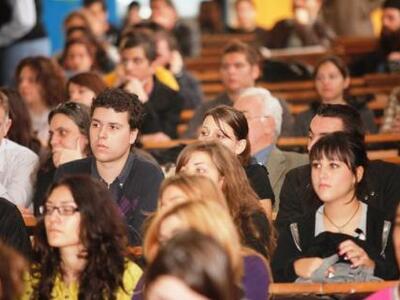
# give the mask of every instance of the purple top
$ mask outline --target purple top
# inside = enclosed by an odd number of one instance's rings
[[[262,258],[256,255],[250,255],[244,257],[244,276],[242,280],[242,286],[244,294],[246,300],[263,300],[268,299],[268,290],[270,281],[270,277],[269,272]],[[134,291],[133,295],[132,300],[143,300],[143,286],[144,284],[142,275]]]
[[[244,276],[242,280],[242,286],[244,290],[244,294],[246,299],[253,300],[263,300],[268,299],[268,290],[270,282],[270,275],[265,263],[262,258],[256,255],[244,256]]]

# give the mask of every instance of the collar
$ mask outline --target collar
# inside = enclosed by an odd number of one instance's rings
[[[253,155],[253,156],[257,162],[258,163],[264,165],[265,165],[268,159],[268,158],[274,147],[274,145],[272,144],[268,146],[267,147],[262,149]]]
[[[127,179],[130,173],[133,166],[134,160],[135,159],[133,154],[129,153],[127,160],[120,174],[113,181],[118,180],[119,183],[123,185]],[[96,161],[93,157],[91,164],[91,175],[96,178],[102,181],[102,182],[106,182],[105,181],[100,175],[98,172],[96,164]]]

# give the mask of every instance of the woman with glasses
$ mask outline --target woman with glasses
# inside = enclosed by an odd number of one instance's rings
[[[30,273],[26,281],[26,289],[23,299],[114,299],[119,300],[130,299],[138,280],[142,273],[141,269],[126,256],[127,244],[126,225],[124,225],[122,216],[107,190],[102,184],[87,176],[71,176],[63,179],[52,185],[41,209],[43,217],[39,219],[35,234],[35,261],[31,267]]]
[[[53,179],[56,170],[60,165],[68,162],[86,157],[90,151],[88,143],[88,134],[90,119],[88,108],[84,105],[73,102],[66,102],[59,105],[50,112],[48,120],[50,136],[49,141],[49,148],[51,152],[47,160],[43,163],[38,172],[36,185],[36,189],[33,200],[34,206],[34,213],[38,216],[38,208],[42,205],[44,196],[49,186]]]
[[[251,159],[250,154],[250,143],[248,137],[249,127],[245,115],[241,112],[231,107],[225,105],[221,105],[207,111],[203,120],[198,139],[202,141],[216,140],[219,141],[231,150],[236,155],[243,166],[251,186],[253,188],[260,200],[260,203],[266,212],[268,217],[272,220],[272,206],[275,197],[268,177],[268,172],[264,165],[258,164]]]

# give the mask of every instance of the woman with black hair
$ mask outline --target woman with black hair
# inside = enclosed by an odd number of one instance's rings
[[[26,284],[26,290],[23,299],[112,299],[121,300],[130,299],[138,280],[142,273],[141,269],[126,256],[127,244],[126,226],[118,209],[104,185],[88,176],[77,175],[64,178],[52,185],[41,209],[42,216],[39,220],[35,232],[35,261],[32,265]]]
[[[363,176],[368,164],[368,160],[364,142],[361,137],[342,132],[336,132],[320,138],[313,146],[310,153],[311,180],[315,196],[324,203],[315,211],[311,211],[304,217],[284,228],[280,234],[276,251],[272,261],[274,277],[277,282],[284,281],[293,281],[297,278],[313,281],[340,281],[347,280],[351,277],[354,281],[359,280],[376,280],[377,277],[386,280],[398,278],[398,271],[395,263],[393,245],[391,239],[391,222],[385,220],[384,214],[371,205],[363,202],[360,196],[364,187]],[[345,263],[339,266],[335,263]]]

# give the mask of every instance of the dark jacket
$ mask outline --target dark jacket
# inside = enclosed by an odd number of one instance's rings
[[[294,262],[303,257],[310,257],[305,253],[313,246],[315,227],[315,210],[297,221],[301,251],[297,248],[288,225],[280,233],[276,250],[272,262],[272,268],[275,281],[280,282],[292,282],[298,277],[295,273],[294,268]],[[382,242],[383,226],[385,218],[383,213],[376,209],[369,207],[367,211],[367,228],[365,244],[363,248],[375,263],[374,275],[386,280],[393,280],[398,278],[398,272],[394,254],[394,250],[390,231],[383,257],[380,254],[382,247]],[[317,256],[323,258],[327,256],[322,255],[312,255],[313,257]]]
[[[158,193],[160,185],[163,179],[163,174],[160,168],[154,164],[134,154],[130,154],[134,156],[134,161],[130,172],[126,181],[123,186],[121,199],[116,199],[118,205],[123,198],[131,204],[131,208],[127,211],[121,209],[124,213],[128,229],[130,243],[134,245],[141,245],[143,235],[142,232],[142,225],[144,221],[150,213],[156,210],[157,206]],[[91,157],[74,161],[60,166],[57,170],[55,176],[56,180],[68,174],[91,174],[91,168],[94,158]]]
[[[17,207],[14,204],[3,198],[0,198],[0,240],[7,245],[22,253],[25,257],[30,258],[32,249],[30,241],[24,222],[23,218]]]
[[[364,178],[365,187],[362,192],[360,199],[366,203],[371,207],[375,207],[381,210],[390,221],[395,215],[396,209],[400,199],[400,166],[379,160],[372,160],[369,164],[365,171]],[[311,172],[309,164],[293,169],[288,172],[283,184],[280,195],[280,203],[276,223],[278,229],[282,228],[295,221],[299,218],[314,210],[323,203],[314,196],[311,180]]]
[[[177,138],[177,126],[180,121],[180,115],[184,102],[183,98],[175,91],[171,89],[154,78],[154,85],[148,100],[144,105],[144,114],[145,114],[141,130],[142,134],[147,134],[159,132],[163,132],[171,138]]]

